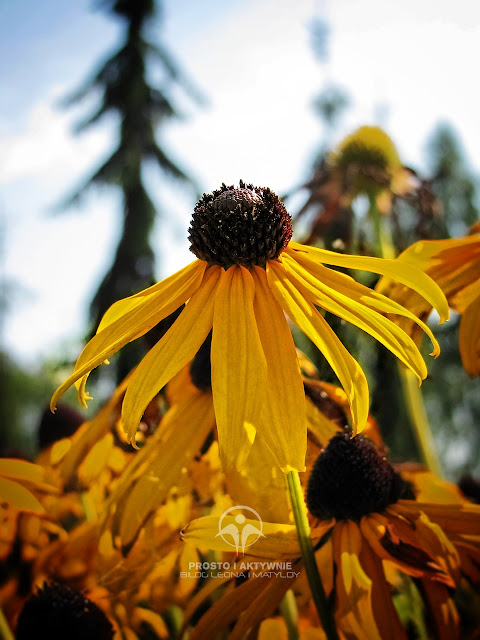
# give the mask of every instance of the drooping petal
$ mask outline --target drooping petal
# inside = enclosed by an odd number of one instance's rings
[[[265,391],[266,395],[261,418],[261,434],[275,457],[280,468],[286,473],[293,469],[304,471],[307,439],[306,434],[305,397],[295,346],[284,313],[270,290],[264,270],[256,266],[253,271],[256,287],[254,307],[256,321],[267,365],[268,375]]]
[[[372,606],[372,582],[361,566],[359,560],[359,556],[362,546],[362,537],[357,524],[352,521],[341,521],[336,524],[333,531],[332,540],[334,560],[337,567],[336,590],[338,601],[336,616],[339,626],[348,638],[363,640],[381,640],[373,615]]]
[[[251,556],[275,560],[282,558],[291,558],[299,556],[300,552],[296,527],[292,525],[267,522],[263,522],[261,526],[262,536],[258,536],[256,540],[246,548]],[[189,542],[202,549],[211,549],[230,552],[235,551],[235,538],[227,534],[219,535],[219,516],[205,516],[189,523],[182,533],[182,539]],[[245,519],[240,530],[234,516],[227,515],[222,517],[221,526],[222,532],[228,529],[233,531],[238,530],[240,534],[249,525],[256,529],[260,528],[258,520]],[[332,521],[327,521],[311,530],[312,540],[317,540],[332,527]]]
[[[416,516],[418,512],[422,512],[426,513],[431,521],[437,523],[449,538],[456,535],[475,536],[479,536],[480,528],[480,505],[467,503],[461,504],[430,503],[418,502],[413,502],[406,500],[399,500],[394,507],[395,511],[410,519]]]
[[[89,397],[85,392],[85,383],[90,371],[105,361],[125,345],[146,333],[167,316],[172,313],[194,294],[200,286],[206,267],[205,263],[198,260],[155,286],[155,291],[147,295],[138,294],[133,298],[128,298],[114,304],[112,310],[106,312],[106,319],[101,322],[102,330],[95,335],[84,348],[77,361],[74,372],[53,394],[50,406],[53,411],[59,398],[72,384],[82,379],[78,384],[80,401],[84,407]]]
[[[282,259],[282,263],[290,279],[298,290],[303,293],[305,297],[315,304],[360,328],[372,336],[390,350],[395,356],[415,373],[419,380],[423,380],[427,374],[426,365],[418,349],[412,339],[392,321],[360,303],[352,299],[326,287],[306,270],[287,255]]]
[[[262,520],[281,523],[289,523],[291,510],[284,475],[280,469],[278,464],[262,436],[262,429],[256,435],[248,456],[240,469],[233,467],[225,472],[225,478],[228,493],[234,504],[244,504],[256,510]]]
[[[428,335],[433,345],[432,355],[437,356],[440,352],[438,343],[429,327],[411,311],[392,299],[355,281],[352,277],[319,264],[314,264],[307,257],[306,261],[300,252],[295,252],[294,256],[287,252],[287,257],[291,262],[292,258],[297,264],[303,266],[329,296],[335,298],[335,294],[339,294],[339,298],[352,300],[363,307],[367,307],[381,314],[394,314],[398,316],[402,316],[415,323]]]
[[[264,400],[267,370],[265,357],[259,335],[253,305],[255,294],[255,282],[246,267],[234,266],[222,272],[215,301],[211,355],[212,377],[212,388],[217,424],[220,454],[224,468],[228,469],[232,466],[240,467],[248,455],[252,443],[254,439],[260,414]]]
[[[390,277],[419,293],[436,309],[442,322],[448,319],[449,315],[448,303],[440,287],[427,275],[417,267],[405,262],[401,262],[397,259],[393,260],[366,256],[359,256],[347,255],[290,242],[286,252],[295,258],[297,252],[302,253],[304,257],[314,263],[321,263],[336,266],[367,271]]]
[[[268,584],[265,588],[253,601],[245,611],[243,615],[239,617],[232,631],[229,635],[230,640],[243,640],[250,635],[250,631],[258,628],[262,620],[271,615],[275,612],[286,593],[292,586],[300,573],[300,561],[292,566],[293,571],[277,571],[274,579],[269,579]],[[267,573],[263,579],[273,577]]]
[[[198,288],[202,279],[207,266],[205,262],[196,260],[174,274],[148,288],[126,298],[119,300],[111,305],[104,314],[97,329],[96,333],[100,333],[105,328],[123,317],[128,313],[141,306],[143,313],[148,314],[151,306],[146,304],[153,299],[159,304],[159,297],[170,298],[172,292],[186,288],[189,290],[192,284]]]
[[[210,267],[207,272],[201,287],[192,297],[176,321],[163,337],[146,355],[133,373],[128,386],[122,408],[122,418],[123,428],[130,441],[132,441],[145,409],[148,404],[163,386],[184,366],[194,357],[212,327],[215,292],[220,275],[220,267]]]
[[[268,575],[250,578],[239,585],[232,591],[228,591],[212,605],[208,609],[198,621],[192,631],[188,633],[189,640],[202,640],[219,637],[222,631],[230,631],[231,625],[238,619],[246,616],[249,608],[256,600],[260,598],[271,582],[283,583],[283,580],[276,580],[273,575]],[[227,575],[237,574],[242,577],[246,574],[239,571],[227,571]],[[217,577],[210,582],[217,583]],[[219,578],[218,582],[222,582],[224,578]],[[208,585],[203,589],[207,592]],[[232,634],[228,633],[229,639]]]
[[[290,318],[312,341],[323,354],[336,374],[347,395],[351,409],[354,430],[361,431],[367,421],[369,405],[368,387],[364,372],[356,361],[348,352],[328,324],[312,304],[307,301],[291,282],[282,266],[274,261],[270,261],[267,265],[267,274],[269,285],[278,301]]]
[[[35,486],[41,486],[45,481],[46,473],[45,468],[38,464],[36,464],[15,458],[0,458],[0,475],[11,480],[16,480],[26,482]]]
[[[438,640],[460,640],[460,618],[450,591],[445,586],[434,581],[426,580],[422,580],[422,586],[429,606],[428,608],[434,622],[435,628],[435,638]]]
[[[199,393],[184,403],[171,408],[164,417],[161,425],[162,439],[152,443],[148,442],[139,453],[137,457],[143,454],[140,468],[137,464],[135,477],[125,488],[124,493],[115,497],[123,505],[119,513],[115,513],[115,520],[119,522],[118,527],[122,548],[127,549],[132,545],[146,520],[165,500],[171,488],[177,485],[181,477],[183,468],[187,466],[198,452],[208,434],[214,428],[215,420],[211,395]]]
[[[130,373],[116,389],[108,401],[92,419],[80,426],[71,438],[71,445],[59,464],[59,472],[65,484],[69,484],[74,478],[82,461],[97,441],[104,437],[113,427],[116,420],[117,413],[131,375]]]
[[[414,577],[428,577],[439,581],[453,588],[455,585],[451,578],[442,568],[424,540],[418,534],[409,522],[394,516],[393,512],[389,513],[389,517],[374,513],[362,518],[360,525],[362,533],[373,551],[378,557],[384,560],[389,560],[395,564],[404,572]]]
[[[364,543],[361,550],[360,556],[360,560],[362,567],[372,582],[372,607],[375,620],[381,638],[391,638],[397,640],[407,640],[407,635],[404,627],[400,620],[392,599],[391,589],[386,579],[382,560],[373,553],[369,545]]]
[[[4,477],[0,477],[0,501],[10,503],[15,509],[30,511],[37,513],[44,513],[45,509],[33,494],[19,483]]]
[[[459,333],[459,347],[463,365],[469,376],[474,377],[480,375],[480,294],[466,309],[463,314],[460,322]]]

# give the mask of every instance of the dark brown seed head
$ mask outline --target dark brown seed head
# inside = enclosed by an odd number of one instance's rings
[[[210,194],[204,194],[195,207],[189,231],[190,249],[201,260],[227,268],[233,265],[241,265],[245,267],[258,266],[264,267],[267,261],[276,258],[287,245],[292,235],[291,218],[280,199],[270,189],[257,187],[240,181],[238,188],[224,185]]]
[[[115,633],[110,622],[101,609],[81,593],[66,585],[55,583],[44,583],[43,587],[38,589],[26,602],[19,616],[16,633],[17,640],[30,640],[34,638],[47,638],[51,640],[112,640]]]
[[[313,467],[308,484],[306,498],[308,509],[312,515],[322,520],[334,519],[358,521],[364,516],[374,512],[381,512],[401,498],[413,498],[410,488],[370,441],[360,435],[350,438],[347,433],[340,433],[330,440],[329,444],[322,452]]]

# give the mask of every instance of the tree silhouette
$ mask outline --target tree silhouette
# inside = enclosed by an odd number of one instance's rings
[[[92,186],[109,185],[120,187],[123,198],[123,229],[112,264],[95,293],[90,306],[90,319],[96,327],[102,315],[113,302],[151,285],[154,280],[154,253],[150,242],[156,211],[145,186],[143,173],[147,162],[155,162],[168,178],[188,186],[197,194],[198,189],[193,181],[169,156],[157,141],[155,134],[167,121],[182,117],[168,96],[173,86],[180,86],[193,102],[200,104],[203,99],[182,74],[164,47],[153,44],[146,39],[147,29],[159,12],[153,0],[103,0],[97,5],[121,20],[125,30],[125,40],[121,47],[98,68],[84,85],[66,100],[66,105],[77,103],[89,95],[101,92],[100,104],[94,113],[77,125],[76,132],[82,132],[108,114],[116,114],[119,118],[119,131],[118,144],[110,156],[61,206],[73,206]],[[146,78],[150,63],[163,73],[162,88],[152,87]]]

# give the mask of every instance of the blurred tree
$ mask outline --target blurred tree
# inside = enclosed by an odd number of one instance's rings
[[[465,158],[465,154],[457,135],[451,126],[445,122],[437,126],[427,142],[428,162],[428,170],[432,178],[432,189],[442,204],[444,228],[440,230],[441,237],[459,237],[468,233],[468,229],[479,219],[478,196],[478,179],[473,176]]]
[[[101,0],[98,5],[121,20],[124,26],[125,40],[121,47],[97,69],[85,85],[67,99],[66,104],[70,105],[82,100],[90,94],[102,93],[102,99],[96,111],[76,127],[80,133],[107,114],[117,114],[119,118],[119,136],[118,145],[111,155],[80,188],[73,193],[62,206],[76,204],[90,187],[104,184],[120,187],[123,197],[123,228],[113,262],[94,295],[90,307],[90,318],[95,328],[105,311],[114,302],[154,283],[154,254],[150,242],[156,211],[144,184],[145,163],[153,161],[167,177],[191,187],[197,196],[198,189],[192,180],[169,156],[156,140],[155,131],[171,119],[182,117],[168,96],[174,86],[179,85],[194,102],[201,103],[202,98],[181,73],[165,48],[151,43],[146,38],[147,29],[159,12],[154,0]],[[117,378],[123,377],[134,364],[129,350],[116,362]],[[147,78],[147,65],[151,62],[164,78],[161,89],[150,85]]]
[[[451,237],[460,237],[468,233],[470,227],[479,217],[478,198],[478,180],[472,173],[465,158],[461,143],[451,125],[443,123],[437,126],[427,140],[426,179],[422,179],[412,170],[418,181],[415,197],[407,198],[397,198],[393,204],[392,215],[393,233],[399,252],[419,239],[437,239]]]

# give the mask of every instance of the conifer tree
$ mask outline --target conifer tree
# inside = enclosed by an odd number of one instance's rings
[[[167,178],[189,186],[197,194],[198,190],[193,182],[168,154],[157,140],[156,134],[170,120],[181,117],[169,95],[176,84],[198,105],[203,99],[181,73],[165,48],[149,41],[146,34],[155,17],[157,26],[159,9],[153,0],[103,0],[99,6],[123,22],[124,41],[120,48],[104,61],[81,88],[68,98],[67,105],[79,102],[89,95],[101,92],[100,104],[95,112],[77,126],[77,132],[81,132],[100,121],[107,114],[117,115],[119,122],[118,144],[108,159],[62,204],[69,206],[75,203],[93,186],[108,185],[115,186],[121,190],[123,199],[123,228],[112,264],[95,293],[90,306],[90,317],[95,328],[106,309],[114,302],[151,285],[154,280],[154,254],[150,240],[156,214],[155,207],[146,189],[144,175],[145,163],[154,161]],[[162,72],[162,86],[154,87],[149,82],[150,64]]]

